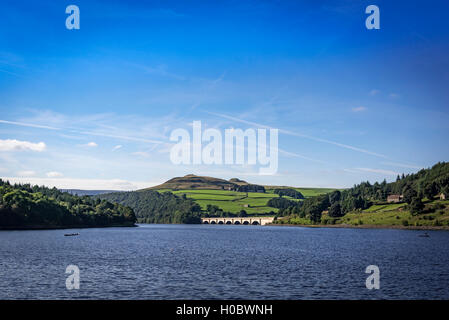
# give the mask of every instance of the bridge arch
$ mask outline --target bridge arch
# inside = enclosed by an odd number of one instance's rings
[[[269,217],[265,216],[261,217],[255,216],[250,216],[248,217],[209,217],[201,218],[203,224],[225,225],[233,225],[231,224],[238,225],[264,225],[272,223],[274,217]]]

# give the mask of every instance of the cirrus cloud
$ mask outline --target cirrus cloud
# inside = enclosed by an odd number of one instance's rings
[[[367,110],[367,108],[363,106],[358,106],[360,107],[356,107],[352,108],[352,111],[355,112],[362,112]]]
[[[63,177],[63,174],[59,172],[53,171],[49,172],[46,173],[47,177],[52,178]]]
[[[25,171],[19,171],[18,174],[19,176],[24,177],[31,177],[36,175],[36,172],[31,170],[27,170]]]
[[[115,151],[122,148],[122,145],[117,145],[113,147],[112,151]]]
[[[394,171],[381,169],[371,168],[355,168],[355,170],[365,172],[378,174],[387,175],[391,175],[395,176],[399,174],[399,173]]]

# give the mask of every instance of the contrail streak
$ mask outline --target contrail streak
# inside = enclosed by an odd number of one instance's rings
[[[315,141],[329,144],[341,147],[342,148],[348,149],[359,152],[371,155],[382,158],[388,159],[388,157],[382,154],[376,153],[368,150],[337,142],[329,140],[311,136],[296,132],[294,132],[282,129],[279,129],[279,132],[289,135],[293,136],[300,137]],[[239,122],[258,127],[270,129],[275,129],[275,128],[265,125],[249,121],[219,113],[204,111],[207,113],[223,118]]]

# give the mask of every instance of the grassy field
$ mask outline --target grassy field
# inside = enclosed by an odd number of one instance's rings
[[[424,210],[429,212],[414,216],[412,216],[408,210],[406,204],[388,204],[374,205],[368,209],[361,212],[348,213],[343,217],[335,221],[336,224],[361,225],[370,225],[417,226],[449,226],[449,201],[436,200],[431,202],[427,202]],[[330,218],[327,216],[323,216],[322,220],[323,224],[330,224],[334,219]]]
[[[276,189],[289,188],[294,189],[302,193],[306,198],[332,192],[332,191],[337,190],[337,189],[333,188],[304,188],[286,187],[266,186],[265,187],[267,193],[272,193]],[[339,190],[343,190],[341,189],[339,189]]]
[[[223,210],[234,213],[238,213],[243,209],[249,214],[255,214],[268,213],[272,211],[276,213],[278,209],[266,206],[268,200],[274,197],[278,197],[278,195],[273,193],[274,189],[267,189],[267,193],[256,193],[250,192],[248,193],[222,190],[179,190],[173,191],[169,189],[160,189],[159,192],[170,191],[178,195],[184,194],[189,198],[193,199],[205,210],[208,204],[217,206]],[[312,196],[332,191],[333,189],[294,188],[307,197]],[[295,200],[286,196],[285,198]],[[244,205],[250,205],[247,207]]]
[[[306,198],[332,192],[333,191],[337,189],[323,188],[293,188],[295,189],[303,194]]]

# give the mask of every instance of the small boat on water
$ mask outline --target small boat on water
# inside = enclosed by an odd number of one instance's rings
[[[71,233],[67,234],[64,234],[64,236],[77,236],[80,234],[78,233]]]
[[[426,231],[426,233],[418,235],[420,237],[430,237],[430,236]]]

